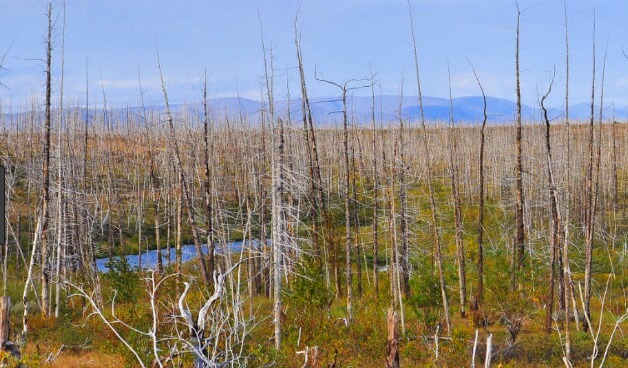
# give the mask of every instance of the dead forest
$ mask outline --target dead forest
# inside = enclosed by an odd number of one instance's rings
[[[545,101],[550,94],[564,95],[569,107],[569,79],[560,87],[553,79],[540,89],[538,121],[522,121],[519,85],[519,25],[513,39],[513,77],[517,82],[518,109],[508,125],[491,124],[484,121],[459,121],[452,116],[449,121],[404,118],[391,121],[380,118],[377,78],[328,80],[316,74],[316,82],[336,86],[343,109],[330,117],[336,125],[319,127],[311,111],[305,75],[315,76],[300,48],[300,34],[295,31],[295,75],[301,88],[288,94],[302,106],[297,114],[280,114],[276,94],[283,86],[262,39],[264,109],[253,117],[234,111],[213,111],[208,104],[207,79],[200,81],[199,103],[182,110],[171,108],[159,53],[154,56],[162,83],[163,109],[144,105],[142,78],[138,75],[138,106],[107,106],[105,90],[87,79],[84,104],[63,99],[63,75],[53,75],[51,65],[63,62],[62,36],[64,31],[49,5],[44,97],[22,106],[1,106],[6,113],[0,116],[0,164],[6,168],[6,239],[1,251],[3,296],[0,305],[0,358],[4,366],[271,367],[410,367],[509,366],[621,367],[628,364],[627,305],[628,205],[628,125],[615,120],[604,99],[604,65],[592,55],[591,85],[591,113],[588,121],[570,121],[568,109],[561,117],[548,116]],[[358,92],[372,97],[372,115],[359,122],[347,106],[351,95]],[[412,30],[415,67],[412,77],[422,109],[420,50]],[[193,244],[195,258],[184,262],[182,247]],[[139,269],[130,266],[124,255],[138,255]],[[145,258],[148,251],[157,251],[154,266]],[[474,71],[480,95],[484,95],[481,76]],[[97,267],[97,259],[106,259],[108,272]]]

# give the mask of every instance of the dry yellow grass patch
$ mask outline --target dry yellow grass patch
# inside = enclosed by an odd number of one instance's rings
[[[96,351],[92,351],[84,354],[62,353],[50,364],[46,365],[47,367],[70,368],[113,368],[124,367],[124,362],[122,357],[118,355],[106,354]]]

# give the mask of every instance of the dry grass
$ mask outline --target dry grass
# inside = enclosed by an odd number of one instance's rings
[[[122,357],[118,355],[108,354],[97,351],[91,351],[84,354],[66,353],[60,354],[51,364],[47,364],[46,367],[61,368],[90,368],[94,367],[111,368],[124,367],[124,361]]]

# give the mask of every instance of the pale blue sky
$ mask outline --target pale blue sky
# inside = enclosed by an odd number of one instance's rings
[[[67,0],[67,15],[65,69],[65,92],[69,100],[83,103],[85,96],[85,64],[88,59],[92,103],[102,101],[101,79],[109,102],[121,105],[139,103],[138,68],[149,103],[161,104],[156,61],[156,39],[172,101],[179,102],[200,100],[199,84],[204,68],[209,73],[210,97],[235,96],[258,98],[263,67],[258,11],[261,17],[267,47],[273,45],[274,66],[278,69],[277,97],[286,98],[286,68],[296,67],[293,24],[299,1],[110,0],[105,1]],[[416,94],[410,30],[406,2],[401,0],[346,0],[342,1],[302,0],[299,27],[311,96],[334,96],[338,91],[314,80],[314,67],[326,78],[339,81],[366,76],[371,70],[377,74],[384,94],[398,94],[401,78],[405,73],[405,94]],[[454,96],[479,95],[465,56],[473,62],[489,95],[514,100],[515,2],[510,0],[416,0],[412,3],[425,96],[447,97],[447,59],[451,62]],[[608,53],[605,96],[607,102],[622,106],[628,105],[628,61],[622,55],[622,44],[628,49],[628,2],[613,0],[567,0],[570,30],[572,102],[585,102],[590,96],[592,23],[594,8],[597,15],[597,47],[600,72],[607,37]],[[0,0],[0,53],[10,48],[0,79],[8,88],[0,88],[0,100],[4,106],[24,104],[33,96],[43,95],[43,62],[31,60],[44,58],[45,0]],[[522,89],[525,102],[533,105],[540,90],[545,91],[553,66],[557,68],[557,88],[551,103],[561,107],[564,90],[564,20],[561,0],[520,0],[520,7],[524,10],[521,28]],[[57,22],[55,64],[58,90],[61,17]],[[296,87],[298,73],[292,68],[288,73],[293,98],[300,96]],[[54,1],[55,11],[61,13],[62,1]]]

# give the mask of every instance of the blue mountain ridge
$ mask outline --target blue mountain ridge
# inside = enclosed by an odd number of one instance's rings
[[[421,114],[418,96],[404,96],[402,100],[395,95],[375,96],[375,115],[377,120],[381,120],[385,123],[396,123],[401,116],[405,120],[420,121]],[[224,98],[210,99],[208,103],[210,110],[218,116],[226,114],[236,117],[246,117],[253,123],[259,118],[264,106],[260,101],[244,98]],[[342,101],[336,97],[319,97],[310,99],[310,107],[315,123],[319,126],[334,126],[342,123]],[[453,98],[453,114],[456,123],[473,125],[483,122],[483,96],[468,96]],[[515,122],[516,112],[516,102],[506,99],[487,96],[487,122],[492,125],[507,125]],[[372,113],[372,96],[349,96],[347,100],[347,112],[349,117],[357,126],[370,124]],[[450,119],[450,99],[434,97],[423,97],[423,111],[426,121],[448,123]],[[277,116],[285,118],[289,112],[292,120],[301,122],[302,118],[301,103],[300,98],[289,101],[283,100],[275,101],[275,111]],[[570,105],[570,121],[588,121],[590,114],[590,103],[582,103]],[[541,122],[541,108],[536,106],[522,105],[522,121],[527,122]],[[604,109],[605,120],[613,117],[617,120],[628,120],[628,108]],[[186,108],[197,114],[202,112],[202,105],[197,102],[186,105],[178,105],[173,111],[183,112]],[[562,121],[564,116],[564,107],[548,109],[548,117],[553,120]],[[595,106],[596,118],[600,107]]]
[[[228,116],[232,120],[245,119],[248,124],[254,125],[259,123],[262,113],[268,109],[261,101],[246,98],[230,97],[208,99],[208,107],[212,117]],[[375,116],[385,124],[396,124],[401,116],[405,121],[418,122],[421,118],[421,111],[418,96],[405,96],[400,100],[399,96],[384,95],[375,97]],[[337,97],[318,97],[310,99],[310,108],[316,125],[320,127],[330,127],[339,126],[342,122],[342,101]],[[453,114],[456,124],[477,125],[483,121],[483,96],[468,96],[453,98]],[[516,102],[506,99],[487,96],[487,122],[491,125],[508,125],[514,123],[516,114]],[[371,96],[347,96],[347,114],[354,125],[370,125],[373,101]],[[423,113],[426,121],[447,124],[450,119],[450,100],[445,98],[431,97],[423,97]],[[104,116],[114,125],[127,119],[129,115],[141,118],[144,113],[143,108],[135,106],[131,107],[114,106],[104,111],[100,108],[90,108],[90,116]],[[286,118],[289,113],[293,123],[302,123],[301,99],[288,100],[277,100],[274,105],[276,116]],[[185,103],[171,104],[171,112],[178,118],[189,116],[203,117],[203,106],[200,101]],[[590,117],[590,103],[579,103],[570,106],[570,121],[575,122],[587,122]],[[541,122],[541,112],[539,106],[522,105],[522,120],[527,123]],[[628,120],[628,107],[604,108],[604,117],[606,121],[614,117],[617,121]],[[564,115],[564,107],[548,109],[549,118],[557,122],[562,122]],[[146,114],[161,114],[165,112],[165,106],[161,105],[146,106]],[[74,109],[78,116],[85,117],[85,108]],[[595,106],[596,121],[599,113],[599,107]],[[13,113],[18,116],[23,113]]]

